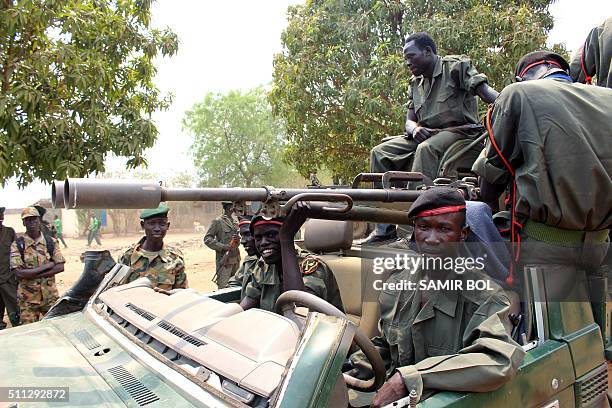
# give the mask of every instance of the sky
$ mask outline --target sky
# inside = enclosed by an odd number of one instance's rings
[[[170,27],[178,36],[180,42],[178,54],[170,58],[159,58],[156,63],[158,70],[155,81],[161,93],[174,93],[173,103],[167,111],[156,113],[154,117],[159,133],[157,144],[146,153],[150,171],[168,178],[177,173],[194,171],[193,161],[190,155],[191,135],[182,128],[181,122],[185,112],[202,99],[207,92],[226,92],[233,89],[244,90],[271,83],[273,68],[272,63],[273,55],[281,51],[280,35],[286,26],[286,11],[289,4],[302,4],[304,0],[269,0],[263,1],[241,0],[207,1],[195,0],[157,0],[153,6],[152,25],[157,28]],[[612,15],[612,0],[558,0],[549,7],[556,24],[549,34],[549,43],[564,43],[572,53],[579,47],[592,27],[598,25],[607,17]],[[22,208],[42,198],[50,198],[50,187],[40,183],[33,183],[21,191],[14,182],[9,181],[5,188],[0,188],[0,205],[9,208]],[[119,158],[110,157],[106,162],[107,172],[122,171],[125,161]]]

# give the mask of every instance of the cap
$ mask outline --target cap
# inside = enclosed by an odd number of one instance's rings
[[[251,220],[251,222],[249,228],[249,229],[252,235],[253,234],[254,228],[255,226],[267,224],[272,225],[282,226],[284,221],[284,217],[275,217],[270,219],[266,218],[265,218],[261,215],[255,215]]]
[[[21,218],[24,219],[30,217],[40,217],[40,214],[36,208],[32,206],[33,207],[28,207],[24,208],[21,214]]]
[[[39,205],[35,205],[31,206],[33,207],[37,210],[41,217],[45,215],[47,211],[45,208]]]
[[[523,56],[517,63],[515,69],[515,76],[522,78],[528,69],[541,64],[547,63],[555,65],[567,72],[568,72],[570,68],[568,62],[561,55],[551,51],[546,50],[542,50],[529,53]]]
[[[157,208],[153,209],[147,209],[143,210],[140,214],[140,219],[144,220],[155,217],[167,217],[168,211],[169,213],[169,209],[166,205],[160,204]]]
[[[233,206],[234,203],[231,201],[221,201],[222,207],[224,208],[229,206]]]
[[[462,212],[466,212],[466,203],[462,194],[457,189],[446,187],[435,187],[427,190],[414,201],[408,212],[408,216],[411,218],[424,217],[449,213]]]
[[[5,207],[0,207],[0,214],[3,214],[5,211]]]

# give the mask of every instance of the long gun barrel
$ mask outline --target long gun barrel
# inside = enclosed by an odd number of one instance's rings
[[[158,182],[114,180],[86,179],[70,179],[65,181],[62,192],[55,182],[52,187],[52,201],[55,206],[62,206],[62,200],[65,209],[85,209],[100,208],[111,209],[115,208],[128,209],[156,208],[161,202],[172,201],[252,201],[267,202],[271,200],[286,201],[300,194],[340,194],[349,196],[355,202],[412,202],[422,193],[418,191],[379,189],[276,189],[272,187],[250,188],[164,188]]]
[[[386,189],[363,189],[355,188],[333,189],[277,189],[273,187],[248,188],[166,188],[154,181],[103,180],[93,179],[69,179],[62,184],[56,181],[52,186],[52,200],[54,207],[63,206],[68,209],[89,209],[96,208],[115,209],[131,209],[156,208],[161,202],[174,201],[233,201],[237,204],[252,201],[264,203],[264,214],[270,216],[281,214],[286,214],[295,201],[299,200],[312,202],[313,216],[320,219],[368,221],[404,224],[408,221],[406,209],[423,191],[417,191]],[[381,203],[403,203],[402,210],[374,207],[389,206]],[[345,202],[344,208],[337,203],[329,204],[329,202]],[[280,203],[286,204],[281,208]]]

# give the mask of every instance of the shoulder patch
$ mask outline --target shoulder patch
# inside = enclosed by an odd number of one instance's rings
[[[314,273],[318,268],[320,264],[320,260],[313,256],[309,255],[300,261],[300,269],[302,273],[302,275],[309,275]]]

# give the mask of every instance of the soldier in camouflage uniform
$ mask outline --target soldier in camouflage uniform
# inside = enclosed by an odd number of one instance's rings
[[[254,238],[256,247],[261,256],[253,271],[253,279],[248,284],[245,291],[245,297],[240,304],[246,310],[253,307],[257,307],[265,310],[273,311],[277,299],[286,290],[303,290],[318,296],[342,311],[343,307],[339,289],[333,273],[323,261],[306,251],[296,251],[293,238],[305,219],[295,229],[294,217],[290,214],[288,218],[289,224],[285,231],[281,231],[283,224],[283,218],[276,218],[268,220],[260,216],[254,217],[251,223],[250,230]],[[284,242],[281,237],[289,237]],[[284,245],[290,249],[280,249]]]
[[[233,206],[233,202],[222,202],[223,210],[223,215],[214,219],[204,237],[204,243],[210,248],[216,251],[216,283],[219,289],[227,287],[229,279],[236,273],[240,264],[240,253],[238,247],[232,248],[230,244],[233,239],[239,239],[237,223],[232,218]]]
[[[440,390],[476,392],[494,391],[512,378],[523,360],[525,352],[511,337],[507,325],[510,302],[505,292],[480,269],[455,270],[423,264],[415,269],[398,270],[391,274],[380,292],[379,301],[381,313],[380,323],[381,335],[372,340],[385,362],[388,378],[375,396],[372,406],[380,407],[402,398],[414,389],[418,400]],[[418,252],[430,258],[457,258],[460,245],[466,239],[468,232],[465,216],[465,200],[455,188],[440,187],[427,190],[413,203],[408,214],[415,224],[414,234]],[[362,379],[371,377],[373,373],[362,351],[352,355],[350,359],[354,367],[350,374]],[[487,290],[468,290],[467,286],[443,289],[427,289],[430,283],[480,281],[488,283]],[[407,282],[411,283],[414,289],[410,289]]]
[[[254,240],[249,230],[252,216],[249,215],[239,216],[239,230],[241,238],[241,243],[247,254],[243,262],[237,272],[229,279],[228,287],[241,287],[241,294],[240,299],[244,299],[247,284],[252,280],[252,272],[256,265],[259,258],[259,254],[256,249]]]
[[[146,209],[140,213],[141,225],[146,235],[137,243],[128,248],[121,258],[119,262],[130,267],[131,271],[127,279],[128,283],[140,277],[145,276],[151,281],[154,287],[167,290],[188,288],[188,284],[185,272],[185,264],[182,252],[175,248],[164,245],[163,240],[170,225],[167,215],[169,210],[168,206],[162,205],[155,209]]]
[[[21,324],[34,323],[44,316],[59,297],[54,275],[63,271],[65,260],[60,251],[58,242],[49,237],[45,237],[41,231],[40,213],[33,207],[26,207],[21,215],[26,231],[25,235],[16,239],[11,246],[10,257],[10,267],[19,280],[17,296],[21,315]]]

